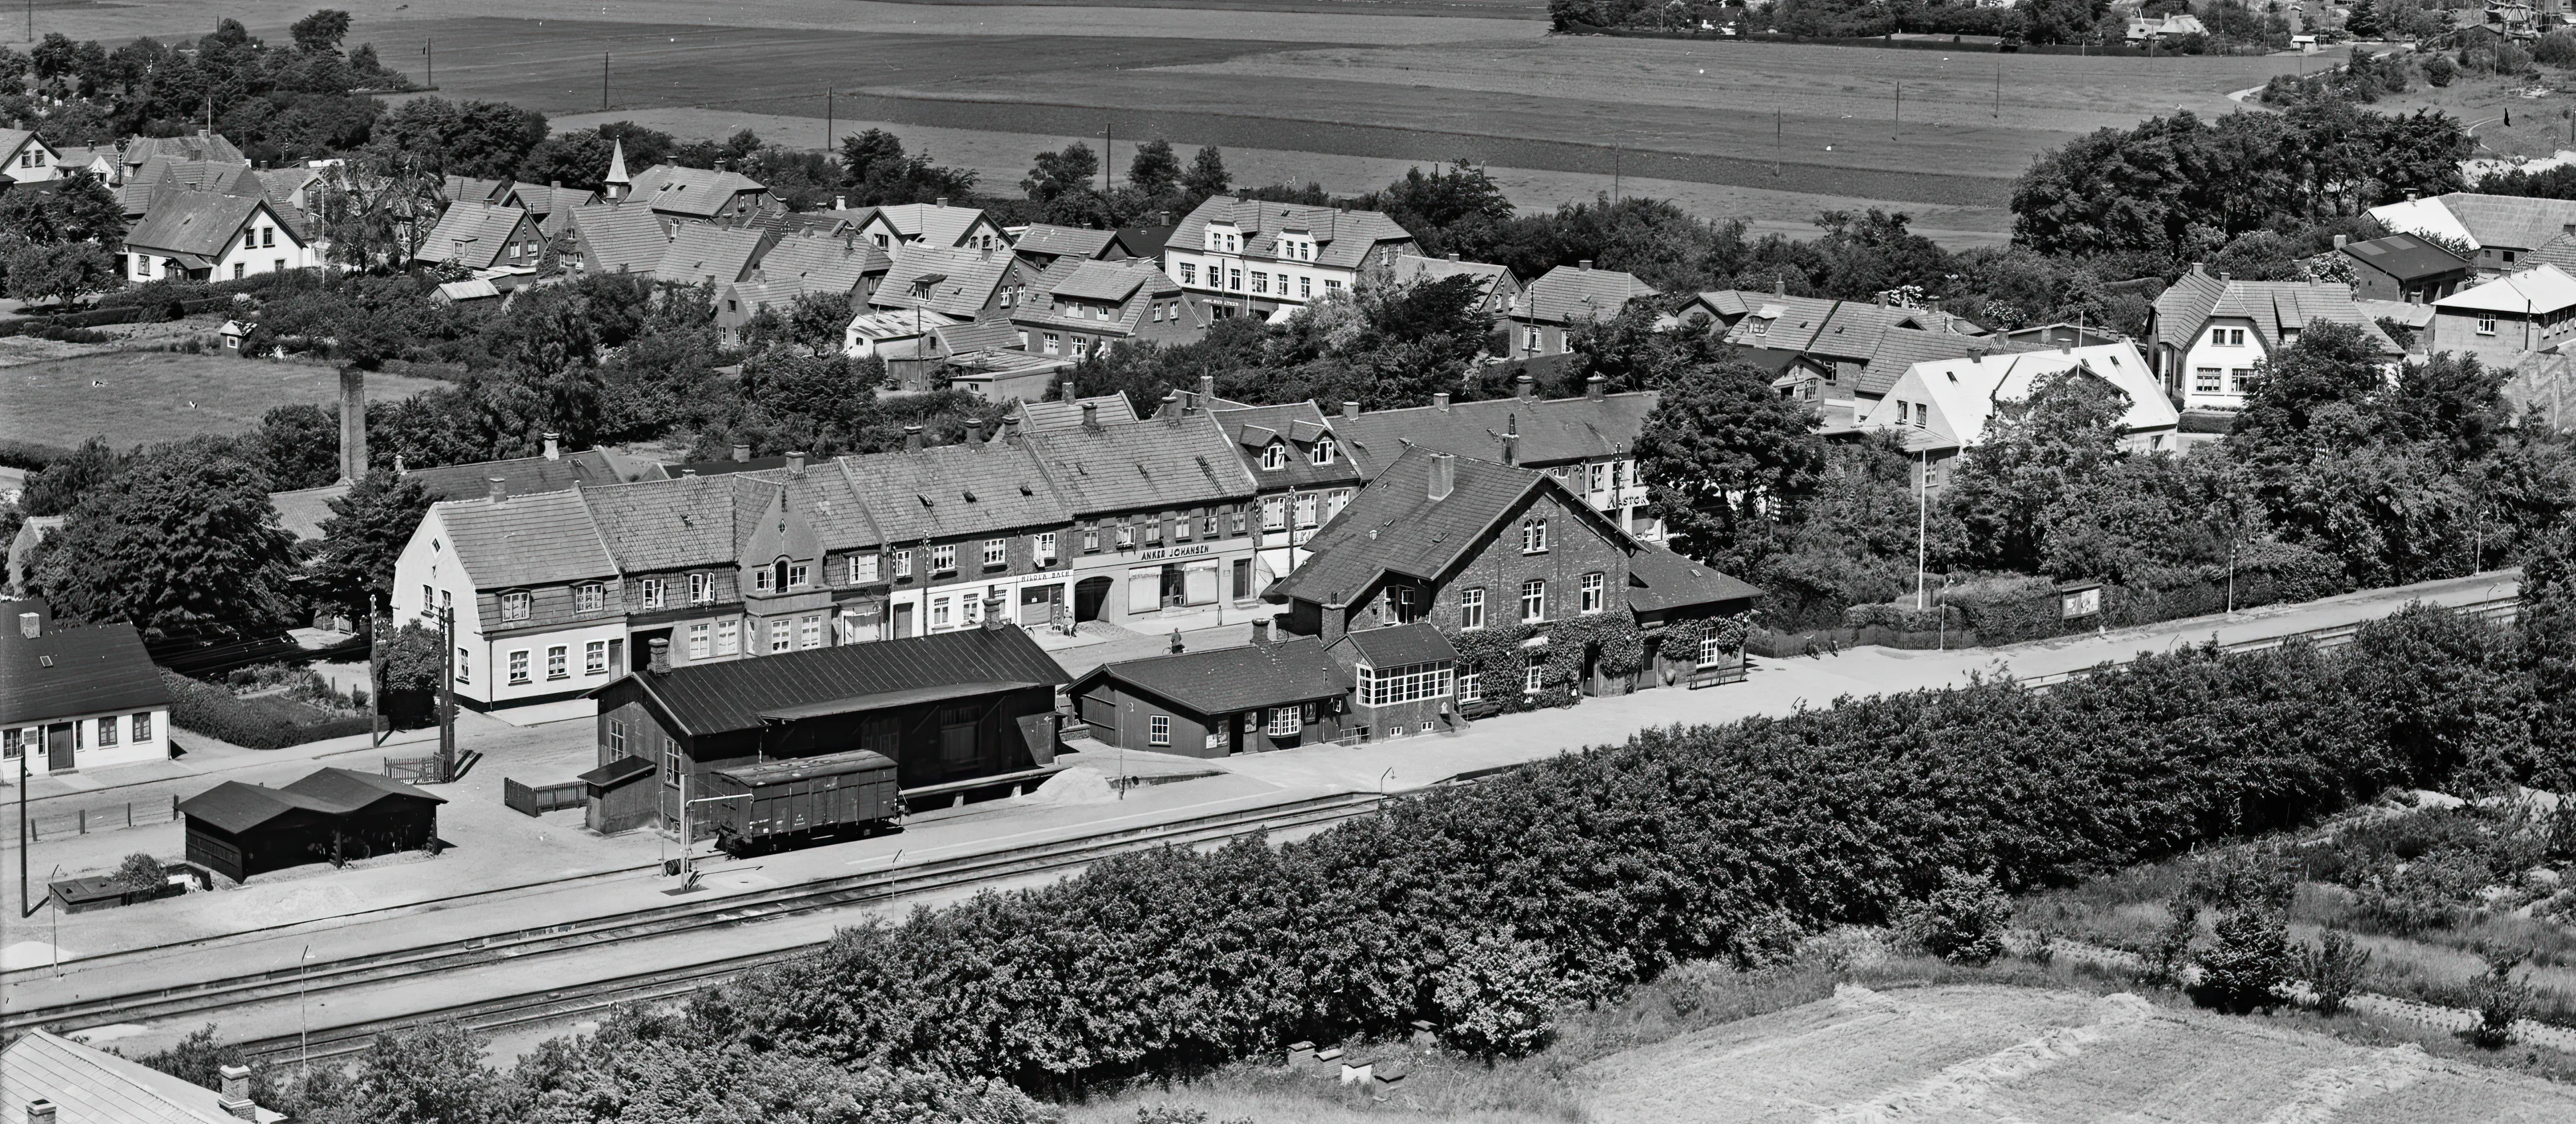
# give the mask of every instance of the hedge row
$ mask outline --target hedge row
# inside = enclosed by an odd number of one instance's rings
[[[1845,611],[1845,628],[1929,634],[1945,629],[1974,636],[1954,643],[1996,645],[2041,639],[2103,627],[2130,627],[2273,604],[2304,602],[2345,592],[2341,565],[2321,553],[2303,546],[2266,542],[2233,565],[2154,569],[2138,574],[2126,583],[2104,582],[2100,614],[2064,619],[2056,583],[2044,577],[2015,577],[1986,580],[1943,590],[1930,610],[1902,602],[1853,606]]]
[[[370,732],[372,722],[368,717],[325,717],[312,721],[298,721],[297,711],[320,715],[324,713],[299,704],[293,707],[265,706],[238,698],[230,690],[163,669],[161,675],[171,697],[171,722],[176,728],[204,734],[241,747],[262,750],[282,748],[326,739]]]
[[[1397,1035],[1422,1018],[1462,1045],[1509,1049],[1558,1002],[1611,995],[1686,958],[1764,959],[1826,925],[1879,921],[1935,884],[1943,867],[1991,873],[2007,889],[2060,884],[2229,835],[2306,822],[2394,786],[2564,775],[2529,743],[2530,683],[2515,633],[2439,610],[2414,609],[2365,628],[2355,645],[2326,654],[2302,644],[2246,656],[2201,649],[2156,656],[2040,693],[2005,682],[1858,700],[1785,718],[1656,731],[1410,800],[1280,849],[1247,840],[1206,855],[1183,848],[1104,861],[1068,881],[844,929],[819,957],[757,972],[692,1004],[692,1021],[715,1040],[805,1051],[834,1060],[1008,1076],[1028,1087],[1063,1087],[1138,1073],[1173,1074],[1279,1050],[1290,1041]]]

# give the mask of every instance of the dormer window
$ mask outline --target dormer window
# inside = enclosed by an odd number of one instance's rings
[[[1310,462],[1315,465],[1329,465],[1334,463],[1337,455],[1337,444],[1329,435],[1318,439],[1310,452]]]
[[[605,594],[605,586],[599,583],[586,583],[575,587],[578,612],[598,612],[604,608]]]
[[[1283,469],[1287,461],[1288,452],[1285,442],[1275,440],[1264,447],[1261,460],[1261,467],[1268,472]]]
[[[523,621],[529,619],[531,600],[530,595],[523,591],[502,593],[499,599],[502,619],[506,621]]]

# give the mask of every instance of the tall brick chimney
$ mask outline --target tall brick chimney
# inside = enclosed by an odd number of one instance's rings
[[[663,674],[672,670],[669,655],[670,641],[665,637],[655,637],[649,641],[649,656],[647,671],[653,674]]]
[[[1454,491],[1455,468],[1453,455],[1443,452],[1431,454],[1430,472],[1428,486],[1428,499],[1435,501],[1443,500]]]
[[[364,372],[353,367],[344,367],[339,372],[339,465],[341,482],[353,482],[366,474],[368,462],[365,415]]]

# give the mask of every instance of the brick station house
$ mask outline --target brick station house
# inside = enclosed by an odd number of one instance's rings
[[[1420,623],[1431,625],[1459,653],[1451,682],[1440,682],[1436,648],[1426,642],[1380,654],[1364,636],[1343,659],[1378,678],[1394,666],[1411,676],[1393,701],[1434,704],[1447,692],[1462,707],[1514,694],[1535,698],[1550,690],[1612,695],[1656,683],[1645,668],[1674,661],[1705,662],[1703,652],[1661,653],[1660,637],[1681,622],[1731,617],[1749,611],[1758,589],[1633,536],[1552,473],[1416,447],[1396,458],[1309,544],[1315,555],[1265,595],[1287,606],[1277,619],[1287,632],[1319,638],[1331,649],[1362,632]],[[1486,652],[1496,637],[1511,642],[1506,652]],[[1417,729],[1424,716],[1407,711],[1403,720]]]
[[[596,689],[598,783],[591,786],[593,801],[630,802],[629,784],[655,785],[646,820],[676,830],[684,791],[695,797],[706,775],[717,770],[865,748],[895,761],[907,798],[963,792],[976,787],[1034,782],[1052,770],[1057,737],[1056,692],[1068,679],[1062,668],[1023,631],[998,623],[998,613],[987,613],[988,627],[875,643],[799,651],[772,659],[674,666],[647,654],[644,670]],[[692,816],[692,836],[706,838],[703,819]]]
[[[1407,449],[1420,448],[1542,471],[1552,476],[1627,533],[1651,541],[1662,538],[1660,523],[1646,513],[1647,487],[1637,473],[1633,445],[1646,417],[1660,400],[1657,391],[1606,394],[1605,381],[1594,377],[1583,396],[1555,399],[1537,397],[1534,378],[1524,373],[1516,382],[1515,397],[1454,404],[1447,393],[1434,393],[1431,406],[1365,412],[1348,402],[1331,424],[1340,441],[1357,453],[1363,472],[1393,463]]]
[[[1311,637],[1271,637],[1266,622],[1257,622],[1251,645],[1165,655],[1105,664],[1076,679],[1066,691],[1093,739],[1124,748],[1206,758],[1337,741],[1349,711],[1350,681],[1320,641]]]

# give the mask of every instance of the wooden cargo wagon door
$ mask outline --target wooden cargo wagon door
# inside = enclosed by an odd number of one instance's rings
[[[974,706],[941,707],[940,742],[940,762],[944,773],[972,768],[978,763],[980,748],[978,733],[981,723],[981,708]]]

